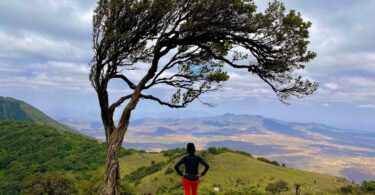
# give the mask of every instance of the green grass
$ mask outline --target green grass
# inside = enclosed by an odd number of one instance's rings
[[[350,184],[348,181],[332,176],[276,166],[257,160],[251,157],[231,152],[226,152],[216,155],[209,154],[206,158],[211,167],[209,171],[205,177],[201,178],[200,193],[205,194],[212,192],[213,186],[220,186],[221,193],[230,193],[235,191],[240,192],[246,192],[251,188],[255,189],[261,193],[266,193],[265,188],[267,184],[275,182],[281,179],[289,183],[289,189],[293,190],[295,183],[302,184],[302,188],[303,192],[307,192],[315,194],[324,193],[334,194],[340,187]],[[175,173],[166,174],[167,169],[172,167],[177,160],[176,159],[165,166],[162,170],[152,174],[142,179],[141,183],[137,186],[137,190],[141,193],[149,192],[154,193],[159,192],[160,194],[167,193],[181,193],[182,187],[180,183],[180,177]],[[292,191],[286,192],[291,193]]]
[[[164,156],[160,153],[143,153],[137,152],[139,153],[134,153],[130,155],[122,157],[119,160],[120,168],[120,172],[122,176],[128,175],[139,168],[144,166],[148,166],[152,165],[153,160],[156,163],[168,160],[168,158]]]

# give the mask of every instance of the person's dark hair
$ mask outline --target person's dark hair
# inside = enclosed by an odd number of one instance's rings
[[[192,143],[188,143],[187,146],[187,152],[191,154],[194,154],[196,150],[195,147],[196,146]]]

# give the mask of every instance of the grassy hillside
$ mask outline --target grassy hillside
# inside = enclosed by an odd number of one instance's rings
[[[0,121],[0,194],[16,194],[20,193],[31,194],[45,192],[46,189],[38,189],[34,187],[41,184],[55,191],[57,189],[68,194],[97,194],[102,179],[103,167],[105,155],[105,145],[95,140],[71,132],[59,131],[55,128],[33,122],[21,121]],[[200,194],[266,194],[265,187],[280,180],[286,181],[289,188],[288,193],[292,193],[295,184],[302,184],[302,193],[323,194],[338,192],[341,187],[351,185],[348,181],[331,176],[276,166],[256,159],[245,153],[228,150],[216,151],[209,150],[198,153],[209,162],[211,168],[207,175],[201,179]],[[142,151],[122,149],[120,157],[120,162],[122,181],[122,190],[128,194],[141,194],[145,193],[162,194],[182,194],[182,188],[179,177],[173,169],[173,165],[179,160],[184,153],[184,149],[167,150],[160,153],[149,153]],[[213,192],[215,186],[220,192]]]
[[[62,172],[66,174],[72,174],[77,181],[78,186],[85,181],[90,179],[93,175],[97,173],[97,168],[101,166],[104,162],[105,152],[105,146],[97,141],[71,132],[59,131],[52,127],[31,122],[21,121],[0,121],[0,194],[14,193],[18,193],[25,187],[27,180],[31,180],[35,173],[39,173]]]
[[[302,192],[315,194],[324,193],[336,193],[342,187],[351,184],[344,179],[331,176],[282,167],[263,162],[249,156],[235,152],[228,151],[216,155],[206,152],[203,154],[211,166],[211,168],[205,177],[201,178],[201,186],[199,190],[201,194],[234,194],[238,193],[247,194],[266,194],[265,188],[268,184],[283,180],[287,182],[290,190],[285,193],[292,193],[294,189],[294,184],[301,184]],[[141,154],[135,154],[122,158],[121,165],[125,171],[122,172],[125,181],[129,182],[131,179],[128,175],[133,175],[142,174],[147,167],[157,167],[158,163],[163,164],[157,170],[143,177],[140,181],[134,182],[138,193],[167,194],[182,194],[182,188],[180,178],[172,168],[179,158],[171,158],[165,159],[165,155],[161,154],[152,154],[152,158],[157,159],[153,166],[150,158],[145,158],[138,156]],[[213,187],[217,187],[220,191],[215,193]]]
[[[332,176],[283,167],[264,162],[243,153],[235,151],[228,150],[217,154],[213,154],[207,151],[198,152],[207,160],[211,166],[210,170],[205,177],[201,178],[200,194],[229,194],[267,194],[266,189],[267,185],[282,180],[287,182],[289,190],[280,194],[294,194],[294,184],[301,184],[301,190],[302,194],[342,194],[341,187],[354,186],[350,182],[344,179]],[[158,194],[183,194],[180,178],[174,171],[173,166],[181,157],[184,150],[179,149],[175,150],[164,151],[160,153],[146,153],[137,151],[120,158],[120,162],[123,190],[128,191],[128,194],[143,194],[147,193]],[[94,193],[101,181],[101,173],[95,180],[92,189],[89,193]],[[218,188],[219,192],[213,191],[214,187]]]
[[[47,125],[56,128],[57,130],[66,131],[73,131],[73,130],[66,126],[54,120],[36,108],[27,103],[23,101],[8,97],[4,97],[0,96],[0,120],[9,120],[28,121],[32,121],[41,124]]]
[[[145,153],[137,152],[130,155],[120,158],[120,171],[122,176],[128,175],[136,170],[141,167],[145,167],[161,162],[168,160],[168,158],[161,153]]]

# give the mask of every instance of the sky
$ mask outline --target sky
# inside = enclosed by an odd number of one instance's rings
[[[217,115],[226,113],[257,114],[287,121],[306,122],[315,122],[350,129],[375,131],[375,61],[375,1],[369,0],[302,0],[284,0],[286,8],[300,11],[304,19],[311,21],[313,24],[310,30],[310,49],[318,54],[316,58],[307,64],[305,75],[321,84],[319,90],[313,95],[300,100],[291,100],[289,105],[281,103],[269,87],[256,77],[239,71],[230,71],[230,79],[221,91],[202,96],[205,101],[215,104],[215,108],[209,108],[196,101],[185,109],[170,109],[151,102],[141,101],[133,115],[133,118],[149,117],[195,117]],[[10,1],[0,1],[0,96],[8,96],[26,101],[54,118],[86,118],[99,119],[99,107],[96,95],[88,80],[89,63],[93,55],[91,47],[91,26],[92,12],[96,4],[95,0],[14,0]],[[112,101],[115,97],[127,92],[125,85],[117,84],[110,89]],[[264,10],[267,4],[265,0],[255,0],[259,11]],[[131,72],[131,78],[137,79],[142,72]],[[158,93],[162,96],[166,94],[161,87]]]

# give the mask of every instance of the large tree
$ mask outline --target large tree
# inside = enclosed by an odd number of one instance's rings
[[[284,5],[277,1],[270,3],[267,9],[263,12],[256,12],[256,6],[252,0],[99,0],[93,19],[93,44],[94,56],[91,63],[90,80],[97,93],[101,110],[101,116],[105,130],[106,140],[108,145],[102,194],[119,194],[120,182],[118,156],[124,136],[127,131],[131,114],[140,100],[149,100],[173,108],[183,108],[207,92],[220,89],[223,83],[229,79],[227,72],[230,68],[239,69],[257,76],[267,84],[277,95],[281,101],[285,102],[290,96],[303,97],[311,94],[317,89],[318,84],[303,78],[297,70],[303,69],[305,64],[315,57],[315,53],[308,50],[308,43],[310,22],[304,21],[299,13],[292,10],[286,13]],[[111,80],[123,81],[130,92],[112,102],[109,101],[108,89]],[[173,91],[170,98],[166,99],[152,93],[162,85],[167,86],[166,90]],[[138,78],[129,78],[135,69],[145,73]],[[116,124],[114,120],[114,112],[119,109],[120,118]]]

